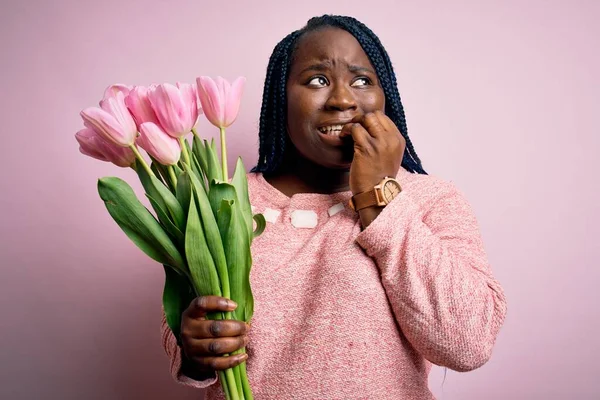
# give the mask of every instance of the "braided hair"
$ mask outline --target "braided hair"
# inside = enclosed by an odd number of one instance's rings
[[[300,38],[306,33],[329,27],[340,28],[352,34],[357,40],[374,66],[385,96],[385,113],[396,125],[405,139],[406,147],[401,165],[407,170],[414,173],[426,174],[416,153],[408,135],[404,112],[397,86],[396,77],[389,56],[377,36],[365,25],[352,17],[328,15],[311,18],[305,27],[288,35],[277,44],[269,60],[264,87],[259,127],[259,161],[253,172],[271,173],[277,171],[283,161],[286,148],[291,145],[287,131],[287,95],[286,86],[291,65]]]

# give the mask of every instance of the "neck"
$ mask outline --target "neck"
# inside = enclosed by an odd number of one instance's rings
[[[272,185],[287,196],[291,196],[298,193],[309,193],[330,194],[349,190],[349,169],[330,169],[314,163],[296,154],[294,157],[290,157],[285,161],[277,172],[269,175],[265,175],[265,179]]]

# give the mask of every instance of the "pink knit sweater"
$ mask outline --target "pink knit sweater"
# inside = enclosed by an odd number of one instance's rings
[[[434,399],[428,388],[428,376],[432,363],[460,371],[468,371],[481,366],[490,358],[496,337],[505,317],[506,305],[502,289],[493,277],[485,255],[476,220],[468,204],[455,187],[438,179],[401,170],[397,176],[404,190],[362,233],[357,214],[345,206],[352,193],[346,192],[332,195],[298,194],[289,198],[274,188],[259,174],[248,174],[251,202],[256,210],[277,218],[253,244],[253,265],[251,280],[255,301],[255,310],[248,347],[248,374],[256,400],[279,399],[311,400],[358,399]],[[199,382],[181,375],[181,353],[171,332],[163,320],[162,328],[163,344],[170,359],[171,371],[177,381],[198,388],[207,388],[206,400],[223,399],[220,386],[215,379]],[[291,223],[299,215],[295,210],[313,210],[318,218],[315,228],[298,228]],[[344,209],[330,216],[329,209],[339,203],[344,204]]]

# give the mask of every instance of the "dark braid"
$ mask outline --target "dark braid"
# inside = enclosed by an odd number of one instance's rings
[[[396,125],[406,140],[406,147],[402,162],[402,166],[410,172],[426,174],[416,153],[408,134],[402,102],[398,91],[396,77],[389,56],[377,36],[366,26],[352,17],[326,15],[310,19],[305,27],[288,35],[275,48],[270,58],[265,81],[259,128],[259,135],[260,139],[258,165],[252,170],[258,172],[275,172],[281,164],[289,141],[287,131],[287,96],[286,85],[290,66],[300,37],[306,33],[329,27],[334,27],[342,29],[353,35],[358,41],[373,65],[384,92],[386,108],[385,112]]]

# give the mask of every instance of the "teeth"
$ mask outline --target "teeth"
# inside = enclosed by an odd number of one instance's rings
[[[330,125],[332,126],[328,126],[319,128],[319,131],[328,135],[335,136],[339,136],[343,127],[343,125]]]

